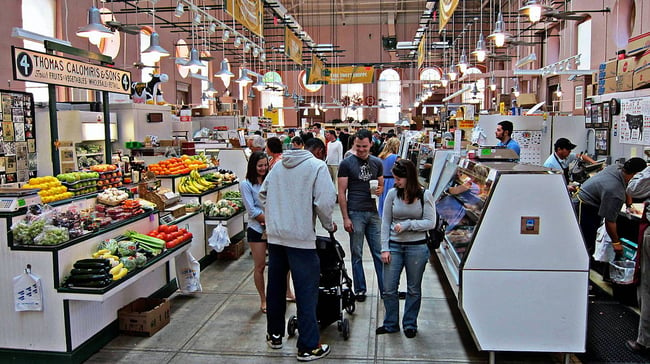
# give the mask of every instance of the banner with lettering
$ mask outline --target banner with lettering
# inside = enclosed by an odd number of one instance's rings
[[[263,7],[262,0],[225,0],[225,9],[235,20],[255,34],[263,38]]]
[[[298,64],[302,65],[302,47],[303,45],[301,40],[287,27],[285,27],[285,36],[284,38],[285,44],[284,43],[285,50],[284,54]]]
[[[439,33],[443,30],[453,14],[460,0],[440,0],[439,5],[439,18],[440,16],[439,25]]]
[[[421,68],[424,62],[426,54],[426,35],[423,35],[418,47],[418,68]]]
[[[343,84],[366,83],[373,83],[374,79],[374,68],[367,66],[350,66],[325,68],[320,60],[312,60],[312,68],[307,68],[307,74],[308,84]]]

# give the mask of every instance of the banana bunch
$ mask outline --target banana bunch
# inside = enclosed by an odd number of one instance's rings
[[[180,178],[179,182],[178,191],[181,193],[185,193],[200,194],[214,187],[214,184],[208,181],[199,174],[197,170],[192,170],[188,176],[184,176]]]

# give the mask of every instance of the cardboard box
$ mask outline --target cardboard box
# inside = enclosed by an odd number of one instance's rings
[[[608,93],[616,92],[617,88],[617,81],[616,77],[611,77],[603,79],[599,79],[598,88],[598,95],[600,95]]]
[[[530,107],[536,105],[538,102],[536,96],[536,94],[532,93],[521,93],[517,98],[517,102],[518,106],[523,107]]]
[[[222,252],[217,253],[217,260],[235,260],[242,256],[245,250],[245,244],[243,240],[241,240],[235,243],[231,241],[230,245],[226,246]]]
[[[211,113],[209,108],[193,108],[192,111],[192,116],[209,116]]]
[[[600,64],[599,69],[598,80],[616,76],[617,72],[618,61],[615,59]]]
[[[646,65],[646,66],[636,69],[633,76],[633,89],[638,89],[648,87],[650,86],[650,64]]]
[[[617,71],[616,75],[619,76],[630,73],[631,74],[633,73],[636,67],[637,62],[637,58],[635,57],[628,57],[626,58],[618,61],[617,67]]]
[[[119,328],[122,333],[130,335],[145,336],[151,336],[161,329],[170,322],[170,303],[167,299],[147,298],[142,297],[137,299],[133,302],[125,306],[118,311]]]
[[[159,146],[162,147],[169,147],[174,146],[174,140],[159,140]]]
[[[629,91],[633,90],[633,73],[625,73],[625,74],[617,76],[616,79],[616,91],[618,92]]]
[[[642,34],[629,38],[628,43],[625,49],[627,55],[633,55],[641,53],[650,48],[650,32]]]
[[[594,96],[594,88],[598,87],[597,86],[597,83],[596,85],[592,84],[589,84],[585,86],[585,98],[588,98]]]

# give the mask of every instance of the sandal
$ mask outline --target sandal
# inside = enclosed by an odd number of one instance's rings
[[[265,307],[260,307],[260,311],[264,314],[268,313],[267,312],[267,308]]]
[[[286,301],[289,302],[295,302],[295,297],[286,297]]]

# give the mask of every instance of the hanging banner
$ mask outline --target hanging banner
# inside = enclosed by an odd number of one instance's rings
[[[619,130],[619,142],[625,144],[650,145],[650,100],[646,98],[634,98],[632,99],[620,99],[620,113],[614,116],[614,128]],[[595,144],[599,144],[598,138]]]
[[[18,80],[103,91],[126,94],[131,94],[131,76],[130,72],[125,71],[110,67],[95,65],[84,62],[12,46],[12,64],[14,79]]]
[[[262,0],[224,0],[226,12],[232,16],[235,20],[255,34],[263,38],[263,7]]]
[[[418,68],[421,68],[424,62],[426,54],[426,46],[425,48],[426,42],[426,35],[423,35],[418,46]]]
[[[274,108],[270,109],[264,109],[263,114],[264,118],[270,119],[273,126],[278,126],[279,124],[279,110],[277,109]]]
[[[302,41],[287,27],[285,27],[284,48],[286,56],[291,59],[296,63],[302,65]]]
[[[439,5],[439,18],[440,16],[439,25],[439,33],[443,30],[453,14],[460,0],[440,0]]]
[[[307,69],[307,76],[308,84],[343,84],[366,83],[373,83],[374,77],[374,68],[365,66],[350,66],[325,68],[322,62],[316,57],[312,57],[312,67]]]

